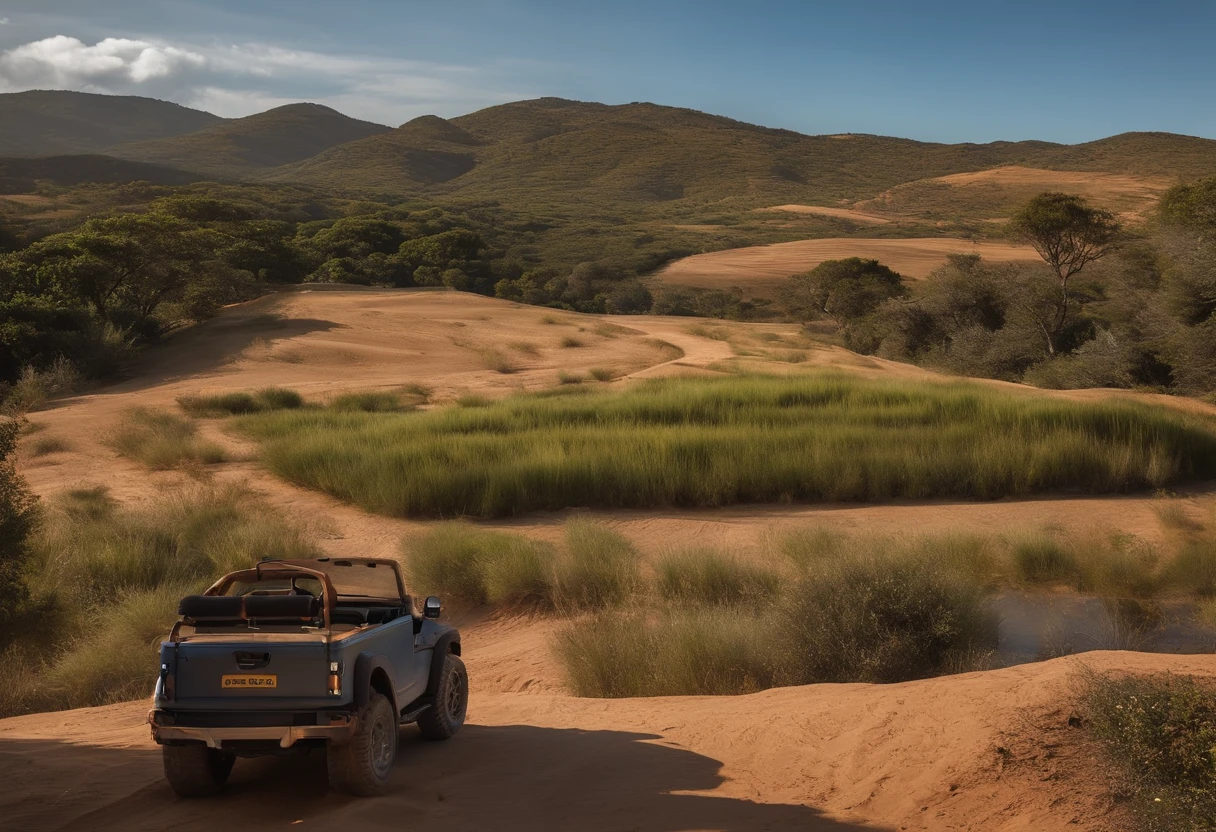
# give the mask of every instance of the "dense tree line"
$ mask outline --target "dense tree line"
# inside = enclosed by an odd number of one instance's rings
[[[833,319],[848,348],[967,375],[1021,381],[1052,387],[1135,387],[1206,395],[1216,391],[1216,178],[1173,188],[1163,196],[1155,219],[1145,228],[1121,229],[1113,216],[1074,196],[1051,193],[1034,198],[1010,223],[1010,235],[1033,244],[1043,258],[1043,264],[993,264],[972,255],[957,255],[923,281],[909,282],[880,263],[855,258],[828,262],[789,280],[780,296],[787,313],[799,320]]]

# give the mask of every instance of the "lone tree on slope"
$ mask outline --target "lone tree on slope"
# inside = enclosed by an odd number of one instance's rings
[[[1090,263],[1112,251],[1121,227],[1109,211],[1092,207],[1081,197],[1057,192],[1045,192],[1035,197],[1012,218],[1010,228],[1013,235],[1031,245],[1054,272],[1058,280],[1059,301],[1054,319],[1043,324],[1049,353],[1054,355],[1068,319],[1070,300],[1070,279]]]

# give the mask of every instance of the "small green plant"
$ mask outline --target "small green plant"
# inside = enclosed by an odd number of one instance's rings
[[[1216,828],[1216,692],[1209,683],[1187,676],[1114,676],[1090,672],[1082,675],[1081,705],[1089,731],[1100,741],[1117,772],[1122,790],[1130,797],[1139,827],[1149,832],[1189,832]]]
[[[481,351],[482,362],[485,367],[501,374],[510,374],[515,372],[518,368],[502,353],[496,349],[489,348]]]
[[[583,382],[583,377],[579,374],[566,371],[559,371],[558,376],[559,383],[563,385],[579,384]]]
[[[123,421],[107,439],[108,444],[120,454],[141,463],[154,470],[163,470],[224,462],[225,453],[218,445],[198,439],[194,423],[172,413],[142,408],[128,411]]]
[[[487,407],[493,402],[490,398],[480,394],[470,393],[466,393],[459,396],[455,401],[457,406],[463,408],[480,408]]]
[[[615,371],[607,368],[598,367],[596,368],[592,368],[589,372],[590,376],[597,381],[604,382],[612,381],[616,376]]]

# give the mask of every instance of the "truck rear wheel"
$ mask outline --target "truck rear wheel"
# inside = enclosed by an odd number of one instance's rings
[[[431,740],[446,740],[455,734],[464,723],[467,710],[468,692],[468,678],[466,669],[460,657],[452,654],[447,654],[444,659],[441,678],[436,692],[434,704],[418,717],[417,724],[424,739]]]
[[[229,777],[235,761],[235,756],[199,743],[192,743],[183,745],[162,745],[162,752],[165,776],[173,791],[180,797],[196,797],[211,796],[219,793]]]
[[[397,755],[398,719],[390,702],[384,695],[372,692],[366,707],[360,712],[356,731],[348,743],[340,745],[330,744],[326,750],[328,778],[332,788],[359,796],[373,796],[383,792],[389,780]]]

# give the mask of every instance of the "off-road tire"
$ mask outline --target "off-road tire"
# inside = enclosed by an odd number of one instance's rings
[[[198,743],[161,746],[165,777],[173,790],[179,797],[198,797],[213,796],[221,791],[231,772],[236,756]]]
[[[423,738],[432,741],[446,740],[453,736],[464,724],[468,700],[468,678],[466,669],[460,657],[452,654],[447,654],[444,659],[434,704],[418,717],[417,724]]]
[[[359,796],[371,796],[383,793],[387,786],[397,756],[398,718],[391,703],[384,695],[372,692],[366,706],[359,712],[356,730],[349,742],[339,745],[329,744],[326,751],[328,777],[331,788]]]

